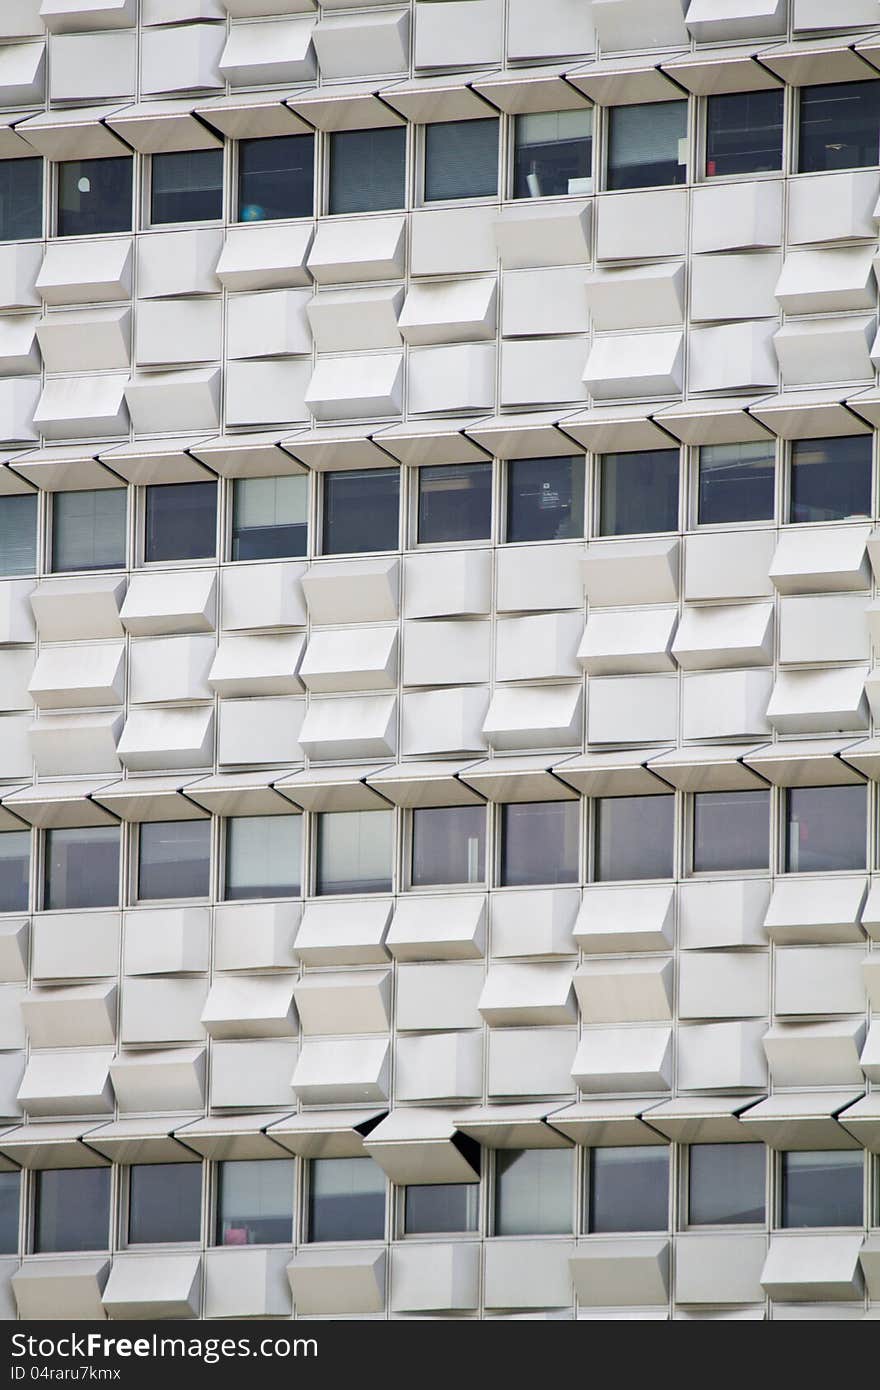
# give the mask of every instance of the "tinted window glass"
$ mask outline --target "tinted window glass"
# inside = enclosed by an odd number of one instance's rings
[[[627,880],[671,877],[673,873],[675,808],[674,795],[598,798],[595,803],[596,813],[596,877],[598,881]]]
[[[370,1158],[313,1159],[309,1167],[308,1239],[313,1242],[381,1239],[384,1235],[386,1178],[383,1170]]]
[[[592,192],[592,108],[581,110],[528,114],[515,117],[514,198],[584,194]]]
[[[602,535],[619,535],[652,532],[672,531],[678,529],[678,494],[679,450],[672,449],[652,451],[606,454],[601,460],[601,509],[600,530]]]
[[[699,523],[704,525],[767,520],[772,520],[774,515],[775,447],[774,441],[738,444],[702,446],[699,451]]]
[[[329,210],[331,214],[363,212],[402,208],[405,204],[406,131],[404,126],[368,130],[335,132],[330,138],[330,167]]]
[[[153,155],[151,163],[151,221],[155,224],[189,222],[220,219],[223,215],[223,149],[214,149],[178,151]]]
[[[31,836],[29,831],[0,832],[0,912],[24,911],[28,908],[29,894],[29,872]]]
[[[498,186],[498,156],[499,122],[495,119],[433,123],[424,127],[425,157],[425,201],[466,198],[497,195]]]
[[[81,1169],[42,1170],[36,1173],[36,1199],[34,1249],[36,1253],[108,1249],[109,1239],[110,1166]]]
[[[669,1218],[669,1169],[668,1148],[664,1145],[644,1145],[624,1148],[595,1148],[590,1154],[589,1231],[599,1233],[666,1230]]]
[[[799,155],[799,172],[807,172],[872,166],[877,164],[880,137],[880,81],[849,82],[800,88]]]
[[[511,460],[508,465],[506,540],[510,542],[562,539],[583,536],[584,530],[584,459],[578,458]]]
[[[15,1254],[18,1250],[19,1213],[21,1180],[19,1171],[13,1172],[0,1172],[0,1254]]]
[[[476,1231],[478,1223],[479,1184],[464,1184],[408,1185],[405,1190],[405,1233],[410,1234],[426,1234]]]
[[[44,907],[48,910],[63,909],[80,909],[116,905],[119,901],[119,869],[120,831],[116,825],[81,828],[57,829],[46,831]]]
[[[831,521],[854,516],[869,516],[871,512],[871,469],[872,441],[870,435],[834,439],[798,440],[791,445],[791,495],[790,522],[812,522]]]
[[[752,1143],[691,1144],[688,1153],[688,1217],[690,1225],[729,1225],[763,1223],[765,1216],[765,1181],[766,1157],[764,1145]]]
[[[92,491],[57,492],[52,495],[52,568],[55,572],[123,567],[125,563],[126,542],[127,493],[126,488],[110,488]]]
[[[778,170],[782,167],[783,117],[783,88],[769,90],[717,95],[707,98],[706,176],[733,175]]]
[[[294,815],[235,817],[226,821],[226,878],[225,897],[230,900],[239,899],[296,896],[300,890],[302,817]]]
[[[573,1226],[573,1149],[496,1150],[495,1215],[495,1235],[559,1234],[571,1233]]]
[[[863,1224],[863,1155],[861,1151],[783,1152],[782,1189],[782,1226],[789,1228],[859,1226]]]
[[[318,818],[317,880],[316,889],[318,894],[390,892],[392,879],[392,856],[394,815],[392,811],[323,812]]]
[[[130,231],[132,226],[132,159],[127,156],[64,162],[58,166],[58,236],[90,235]]]
[[[485,880],[485,836],[486,812],[483,806],[416,808],[412,814],[412,886],[477,883]]]
[[[234,483],[232,550],[232,560],[247,560],[303,556],[307,553],[308,509],[308,477],[300,475],[278,477],[237,479]]]
[[[345,472],[328,472],[324,474],[323,553],[328,554],[394,550],[398,548],[399,469],[376,469]]]
[[[695,794],[693,805],[693,867],[695,872],[756,870],[769,867],[769,853],[770,799],[768,790],[738,792],[708,792]]]
[[[787,829],[785,853],[786,872],[813,872],[864,869],[866,864],[866,826],[867,806],[865,785],[792,788],[787,792]]]
[[[146,517],[145,562],[154,562],[214,557],[216,550],[216,506],[217,488],[215,483],[183,483],[146,487]]]
[[[159,1164],[135,1164],[130,1167],[129,1190],[129,1244],[185,1242],[198,1242],[201,1228],[201,1201],[202,1165],[197,1162]]]
[[[295,1164],[293,1160],[272,1160],[256,1161],[225,1161],[218,1165],[217,1227],[215,1239],[217,1244],[231,1246],[258,1244],[288,1244],[292,1239]]]
[[[425,467],[418,471],[418,537],[420,544],[484,539],[490,537],[492,490],[492,463]]]
[[[34,574],[36,567],[37,501],[36,493],[18,496],[8,496],[0,498],[0,574],[7,576]]]
[[[6,241],[40,237],[42,233],[43,177],[43,162],[41,158],[0,160],[0,241]]]
[[[263,139],[241,140],[238,144],[238,219],[247,222],[285,218],[311,217],[313,213],[314,161],[314,138],[311,134]]]
[[[684,183],[686,176],[686,152],[683,144],[687,134],[687,101],[626,106],[613,106],[608,109],[609,125],[608,188],[614,190]]]
[[[138,896],[143,899],[194,898],[208,896],[210,889],[210,860],[211,826],[210,819],[176,822],[144,822],[140,826],[138,876]]]
[[[579,870],[579,803],[575,801],[511,804],[502,805],[501,828],[501,883],[505,886],[577,882]]]

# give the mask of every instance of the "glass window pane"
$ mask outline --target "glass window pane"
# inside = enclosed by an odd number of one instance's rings
[[[422,467],[418,471],[418,539],[421,544],[487,539],[491,531],[492,483],[492,463],[482,464]]]
[[[145,562],[210,558],[216,554],[216,509],[217,483],[182,483],[151,486],[146,487],[146,515]]]
[[[0,242],[41,237],[43,221],[43,160],[39,158],[0,160]]]
[[[783,1153],[782,1210],[782,1226],[788,1228],[861,1226],[863,1222],[863,1155],[861,1151],[791,1151]]]
[[[119,874],[120,830],[116,825],[80,828],[54,829],[46,832],[45,855],[45,883],[44,906],[46,910],[79,909],[117,905],[119,901]]]
[[[327,894],[387,892],[391,890],[394,811],[323,812],[318,818],[316,893]]]
[[[257,1244],[286,1244],[292,1241],[295,1160],[271,1160],[257,1161],[223,1161],[218,1166],[218,1182],[216,1244],[230,1246]]]
[[[325,473],[323,495],[323,554],[333,554],[397,550],[400,476],[397,468]]]
[[[579,869],[579,801],[561,801],[557,802],[506,804],[502,806],[501,833],[501,883],[505,886],[578,882]]]
[[[880,80],[801,87],[800,91],[799,134],[799,173],[872,166],[877,164],[880,145]]]
[[[138,895],[140,899],[160,899],[208,897],[210,890],[210,867],[211,821],[207,819],[178,822],[141,823],[139,840]]]
[[[396,209],[405,207],[406,130],[404,126],[337,132],[330,136],[330,165],[329,208],[330,214],[351,213]]]
[[[765,520],[772,520],[774,515],[775,457],[775,442],[770,441],[739,444],[702,446],[699,451],[699,524],[706,525]]]
[[[12,1172],[0,1172],[0,1254],[14,1254],[18,1252],[19,1213],[21,1182],[21,1174],[17,1171]]]
[[[573,1148],[524,1150],[497,1150],[495,1174],[495,1217],[494,1230],[497,1235],[566,1234],[573,1230]]]
[[[477,883],[485,881],[485,837],[486,815],[485,808],[479,805],[414,809],[412,815],[412,886]]]
[[[314,137],[310,134],[238,141],[238,219],[247,222],[312,216],[314,197]]]
[[[667,1230],[669,1218],[669,1151],[666,1145],[644,1145],[630,1147],[593,1149],[590,1154],[589,1231],[602,1233]]]
[[[226,823],[226,875],[225,896],[227,900],[295,896],[300,893],[302,828],[302,817],[295,815],[229,818]]]
[[[866,863],[867,787],[860,785],[788,789],[787,798],[787,827],[785,855],[787,873],[865,869]]]
[[[675,449],[606,454],[601,458],[601,508],[600,529],[601,535],[619,535],[678,530],[678,497],[679,451]]]
[[[34,574],[36,569],[37,494],[0,497],[0,573],[4,576],[27,575]]]
[[[109,1239],[110,1166],[81,1169],[40,1170],[36,1174],[36,1199],[34,1249],[36,1253],[46,1253],[108,1249]]]
[[[405,1234],[427,1234],[477,1231],[478,1225],[479,1183],[466,1184],[408,1185],[405,1189]]]
[[[499,124],[497,118],[434,123],[424,127],[425,156],[425,201],[431,201],[496,196],[498,189],[498,158]]]
[[[588,194],[592,192],[592,108],[581,110],[527,114],[515,116],[514,198]]]
[[[52,495],[52,568],[55,572],[123,567],[125,563],[126,545],[127,493],[126,488],[110,488],[92,491],[57,492]]]
[[[783,88],[764,91],[738,92],[707,97],[706,172],[708,177],[780,170],[782,165],[783,119]]]
[[[859,516],[869,517],[871,512],[871,473],[872,439],[870,435],[831,439],[797,440],[791,444],[791,496],[790,521],[794,523],[830,521]]]
[[[609,123],[608,188],[614,190],[685,183],[686,173],[687,100],[628,106],[613,106],[608,109]]]
[[[769,862],[770,811],[769,789],[740,792],[711,792],[695,794],[693,806],[693,868],[695,872],[756,870],[768,868]]]
[[[693,1144],[689,1147],[688,1172],[688,1220],[690,1225],[730,1225],[763,1223],[765,1218],[765,1187],[766,1153],[764,1145],[759,1143],[715,1143],[711,1144]]]
[[[511,460],[508,464],[506,539],[511,542],[563,539],[584,536],[584,458],[577,458]]]
[[[382,1239],[384,1235],[386,1181],[384,1171],[370,1158],[313,1159],[309,1166],[308,1239],[313,1242]]]
[[[675,797],[671,795],[599,798],[595,801],[596,814],[596,880],[603,881],[667,878],[673,875],[674,853]]]
[[[132,231],[132,159],[128,157],[114,157],[63,162],[58,167],[58,236],[90,235]]]
[[[232,551],[233,561],[305,556],[307,551],[308,513],[308,479],[304,474],[278,477],[235,479],[234,485]]]
[[[26,911],[29,900],[29,874],[31,835],[29,830],[0,833],[0,912]]]
[[[151,221],[155,224],[217,220],[223,217],[223,148],[202,149],[153,154],[151,162]]]
[[[129,1190],[129,1237],[129,1244],[187,1242],[199,1241],[201,1226],[202,1164],[197,1162],[157,1164],[135,1164],[130,1167]]]

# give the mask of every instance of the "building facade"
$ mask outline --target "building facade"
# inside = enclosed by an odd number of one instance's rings
[[[0,52],[0,1299],[6,1318],[249,1318],[863,1319],[880,1317],[880,1024],[880,861],[876,807],[880,543],[875,435],[879,412],[876,266],[880,201],[880,2],[864,0],[1,0]]]

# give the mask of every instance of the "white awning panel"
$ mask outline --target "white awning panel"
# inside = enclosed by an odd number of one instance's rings
[[[629,406],[607,406],[575,414],[564,419],[559,426],[580,446],[596,453],[650,450],[675,447],[677,442],[648,414],[649,407]]]
[[[304,473],[304,466],[282,447],[274,434],[243,434],[228,436],[218,436],[189,445],[189,452],[221,476],[230,477],[262,477]],[[297,436],[287,435],[289,441]]]
[[[466,428],[467,435],[489,454],[502,459],[520,459],[542,457],[564,457],[578,453],[578,446],[556,426],[568,417],[555,411],[511,415],[486,419]]]
[[[198,104],[195,108],[195,114],[225,136],[233,139],[274,137],[310,133],[313,127],[280,99],[259,93],[240,92],[219,99]]]
[[[202,819],[209,814],[204,808],[193,803],[184,792],[190,781],[170,776],[158,776],[149,778],[134,778],[110,783],[95,794],[96,801],[122,820],[128,822],[151,822]]]
[[[855,784],[863,781],[856,768],[840,756],[844,750],[856,750],[861,742],[850,739],[826,740],[785,740],[774,744],[767,744],[742,755],[744,763],[773,785],[786,787]]]
[[[741,1115],[739,1121],[748,1134],[776,1149],[814,1150],[856,1149],[860,1146],[854,1137],[837,1122],[837,1115],[862,1097],[860,1091],[818,1091],[814,1092],[780,1093],[769,1097]]]
[[[698,745],[669,751],[648,760],[648,768],[680,790],[688,792],[753,790],[766,786],[766,781],[762,776],[744,763],[743,758],[758,750],[754,747],[743,749],[735,745]]]
[[[107,118],[107,125],[139,152],[145,154],[164,151],[180,151],[201,150],[222,147],[223,140],[194,115],[191,103],[183,100],[135,103]]]
[[[107,1158],[83,1142],[85,1135],[96,1126],[94,1120],[85,1123],[80,1120],[67,1122],[27,1123],[0,1134],[0,1153],[22,1167],[30,1169],[57,1169],[73,1167],[95,1167],[108,1165]]]
[[[98,791],[109,784],[105,778],[98,781],[74,781],[54,783],[43,783],[13,792],[3,798],[4,805],[27,823],[43,829],[92,826],[118,823],[117,818],[91,798]]]
[[[472,761],[460,762],[436,762],[399,763],[367,777],[367,784],[374,787],[393,804],[404,807],[431,807],[482,804],[485,798],[465,783],[460,774],[481,764]]]
[[[668,794],[673,788],[650,769],[650,764],[666,750],[659,749],[653,754],[648,749],[630,749],[604,753],[589,753],[573,757],[554,766],[554,775],[579,792],[593,797]]]
[[[414,420],[376,431],[372,437],[388,453],[404,465],[421,466],[484,462],[490,456],[467,433],[479,424],[476,420],[454,421],[426,420]]]
[[[275,789],[303,810],[320,811],[387,809],[389,801],[365,781],[367,776],[380,770],[381,765],[335,766],[317,767],[279,779],[275,784]]]
[[[16,132],[45,158],[58,161],[89,158],[116,157],[130,153],[130,146],[105,124],[107,118],[124,109],[115,105],[107,107],[84,107],[54,109],[18,123]]]
[[[187,1117],[175,1116],[121,1119],[86,1131],[88,1144],[109,1160],[120,1164],[186,1162],[195,1162],[199,1159],[191,1150],[175,1140],[172,1132],[187,1122]],[[194,1115],[188,1118],[194,1120],[198,1118]]]
[[[299,814],[299,808],[275,790],[272,783],[287,774],[282,771],[267,771],[260,773],[253,772],[222,774],[204,778],[186,784],[186,797],[212,814],[254,816],[292,814]]]
[[[331,84],[320,89],[292,95],[286,99],[290,108],[307,122],[320,130],[331,131],[387,127],[404,124],[404,118],[392,110],[379,97],[384,94],[381,82],[339,85]]]
[[[565,1107],[549,1114],[547,1122],[577,1144],[592,1147],[609,1147],[643,1145],[656,1145],[666,1142],[646,1121],[657,1104],[656,1099],[621,1099],[582,1101]]]
[[[267,1132],[280,1146],[290,1152],[306,1158],[327,1157],[356,1157],[365,1155],[364,1138],[387,1113],[385,1109],[355,1110],[305,1111],[272,1124]]]
[[[174,1137],[202,1156],[216,1161],[231,1160],[257,1160],[282,1156],[278,1145],[265,1134],[266,1127],[281,1118],[277,1113],[229,1116],[213,1116],[175,1127]]]
[[[681,1097],[656,1105],[646,1117],[646,1121],[671,1141],[681,1143],[710,1143],[755,1142],[755,1137],[752,1132],[744,1129],[739,1118],[743,1112],[764,1098],[759,1096],[734,1096],[714,1095]]]
[[[569,1146],[570,1141],[567,1136],[548,1122],[554,1108],[552,1101],[533,1104],[485,1106],[460,1111],[455,1119],[457,1129],[486,1147],[511,1149],[528,1148],[557,1148]]]
[[[766,398],[762,397],[741,397],[701,398],[668,407],[655,412],[656,422],[687,445],[703,445],[756,442],[771,438],[771,433],[749,411],[750,407]]]
[[[474,1151],[473,1141],[464,1140],[457,1129],[453,1111],[436,1108],[411,1107],[394,1110],[367,1135],[364,1144],[365,1149],[383,1169],[392,1181],[401,1185],[412,1184],[475,1183],[479,1181],[479,1154]]]

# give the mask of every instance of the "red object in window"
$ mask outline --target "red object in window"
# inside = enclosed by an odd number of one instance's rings
[[[247,1238],[248,1234],[247,1228],[243,1227],[227,1227],[224,1236],[224,1245],[245,1245],[249,1242]]]
[[[708,160],[707,162],[706,171],[708,176],[714,176],[716,173],[716,162],[713,160]]]

